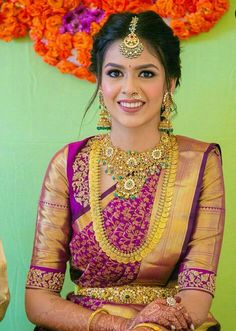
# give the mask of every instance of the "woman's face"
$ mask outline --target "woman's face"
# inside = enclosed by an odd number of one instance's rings
[[[165,72],[163,66],[157,57],[152,54],[146,46],[139,57],[131,59],[126,58],[120,53],[119,46],[122,41],[118,40],[113,43],[108,49],[105,55],[102,70],[101,88],[105,104],[112,117],[112,128],[119,127],[133,128],[147,126],[153,126],[158,127],[160,119],[160,110],[164,94],[166,91]],[[133,93],[138,94],[135,99]],[[170,84],[174,86],[174,82]]]

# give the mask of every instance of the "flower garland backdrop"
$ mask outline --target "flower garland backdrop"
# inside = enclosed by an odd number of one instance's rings
[[[95,82],[95,77],[88,70],[90,63],[90,54],[93,37],[106,21],[110,14],[127,11],[138,13],[145,10],[153,10],[167,20],[176,35],[181,39],[187,39],[191,36],[196,35],[200,33],[209,31],[225,12],[228,8],[228,0],[159,0],[155,1],[151,0],[134,0],[130,1],[124,0],[82,0],[10,0],[8,1],[0,0],[0,39],[6,41],[25,36],[29,31],[29,36],[34,42],[34,49],[41,56],[45,62],[56,67],[63,73],[67,73],[72,74],[81,79],[86,79],[91,82]]]

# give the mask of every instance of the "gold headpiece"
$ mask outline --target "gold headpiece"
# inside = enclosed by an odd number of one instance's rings
[[[121,54],[130,59],[138,57],[142,52],[144,50],[144,46],[143,45],[140,41],[138,37],[135,32],[138,20],[138,16],[134,16],[131,21],[129,28],[130,33],[125,37],[123,41],[120,45],[120,50]]]

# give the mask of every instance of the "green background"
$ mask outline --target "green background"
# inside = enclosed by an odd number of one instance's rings
[[[27,320],[24,309],[24,285],[30,261],[34,231],[37,201],[43,176],[50,159],[55,152],[66,143],[83,138],[88,135],[96,133],[96,106],[91,110],[80,133],[79,129],[84,109],[96,85],[60,73],[54,68],[44,63],[40,57],[33,51],[31,40],[26,39],[5,43],[0,40],[0,186],[0,237],[3,241],[8,264],[8,270],[11,295],[11,302],[5,318],[0,324],[0,331],[30,331],[33,327]],[[223,164],[225,177],[227,214],[224,241],[218,274],[216,294],[212,309],[216,317],[221,321],[224,331],[235,330],[236,320],[236,284],[235,280],[236,254],[235,234],[236,230],[235,194],[236,188],[236,132],[236,23],[235,14],[236,0],[231,2],[231,8],[211,31],[182,43],[182,85],[176,92],[175,99],[178,106],[178,115],[174,122],[176,133],[211,142],[219,142],[223,151]],[[64,295],[72,286],[68,278],[63,293]]]

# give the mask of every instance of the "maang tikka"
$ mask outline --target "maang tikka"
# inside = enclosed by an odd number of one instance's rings
[[[99,101],[99,117],[97,125],[97,130],[110,130],[111,128],[111,120],[110,115],[106,106],[103,99],[103,95],[101,90],[98,91]]]
[[[131,21],[129,28],[130,33],[124,39],[120,45],[120,50],[121,54],[130,59],[138,57],[142,52],[144,50],[144,46],[143,45],[140,41],[136,33],[135,33],[137,25],[139,18],[136,16],[134,16]]]

